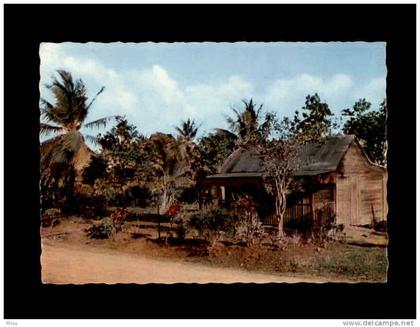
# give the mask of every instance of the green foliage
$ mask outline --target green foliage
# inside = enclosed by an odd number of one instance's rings
[[[235,118],[229,117],[228,116],[227,121],[230,126],[230,131],[237,136],[237,143],[242,146],[250,146],[262,138],[267,139],[271,134],[273,123],[274,125],[276,119],[275,114],[266,112],[268,113],[263,114],[261,104],[258,108],[251,98],[249,102],[243,100],[245,107],[243,111],[240,111],[234,108]]]
[[[128,215],[128,211],[124,208],[119,208],[112,213],[110,217],[103,218],[99,224],[94,224],[89,228],[85,230],[88,237],[98,239],[108,239],[114,236],[114,235],[122,230],[122,226],[127,219]]]
[[[53,79],[51,83],[45,86],[52,92],[55,99],[54,105],[42,98],[40,104],[41,117],[43,121],[40,125],[40,133],[44,135],[53,134],[61,134],[42,142],[41,147],[41,160],[40,164],[41,172],[41,199],[43,208],[54,207],[60,207],[64,215],[75,211],[75,198],[74,193],[77,158],[76,154],[82,149],[86,153],[90,152],[80,131],[82,126],[91,127],[104,126],[111,117],[103,118],[87,124],[84,123],[96,98],[104,91],[104,86],[99,90],[92,100],[88,102],[86,87],[81,79],[75,80],[69,72],[58,70],[58,78]]]
[[[92,225],[90,228],[86,229],[86,233],[88,237],[96,239],[107,239],[113,236],[117,231],[117,229],[114,220],[110,217],[104,217],[106,218],[102,219],[101,223]]]
[[[300,134],[315,139],[325,136],[331,133],[331,128],[333,124],[331,118],[333,115],[327,103],[321,101],[320,96],[316,93],[313,95],[308,95],[306,98],[304,107],[301,108],[302,112],[296,111],[293,119],[290,123],[291,129],[295,135]]]
[[[244,242],[249,246],[254,244],[262,235],[263,231],[262,227],[262,223],[258,216],[256,208],[256,204],[250,195],[243,195],[236,198],[234,202],[234,212],[236,217],[237,217],[234,225],[235,231],[235,237],[239,238],[243,242]]]
[[[89,164],[84,170],[82,174],[83,182],[89,185],[93,185],[97,179],[105,178],[107,174],[106,170],[107,168],[108,163],[106,159],[102,156],[98,155],[100,156],[92,156]]]
[[[128,154],[133,154],[128,150],[132,150],[130,144],[134,142],[137,137],[139,137],[139,134],[135,126],[128,123],[127,119],[121,116],[116,118],[117,124],[109,131],[104,135],[98,134],[97,140],[100,145],[104,151],[109,151],[115,155],[122,156],[127,156],[127,159],[134,159]]]
[[[322,274],[336,274],[366,280],[384,281],[386,277],[388,261],[387,263],[386,249],[380,248],[369,248],[345,246],[340,246],[338,250],[328,255],[316,256],[313,264],[313,268]]]
[[[176,129],[180,135],[180,136],[185,138],[189,140],[193,140],[197,134],[199,127],[195,121],[188,118],[187,120],[182,122],[180,127],[176,127]]]
[[[369,158],[374,162],[382,165],[386,165],[386,152],[387,148],[386,131],[387,108],[385,99],[381,104],[378,110],[371,110],[371,104],[364,99],[359,99],[354,105],[352,109],[344,109],[342,112],[343,116],[348,117],[348,118],[343,127],[343,132],[346,134],[354,134],[358,139]]]
[[[188,223],[188,227],[193,229],[197,231],[199,235],[208,241],[216,241],[219,239],[221,232],[223,232],[229,235],[234,235],[235,231],[235,222],[237,218],[224,212],[219,209],[214,209],[214,210],[196,213],[197,214],[192,215]]]
[[[196,144],[191,140],[184,138],[175,139],[171,134],[156,133],[151,135],[148,141],[149,149],[152,154],[151,164],[152,168],[150,176],[150,189],[155,195],[156,204],[160,204],[160,210],[162,213],[166,211],[184,189],[192,186],[200,168],[194,169],[194,165],[197,163],[198,151]]]
[[[123,117],[118,117],[116,126],[103,135],[99,134],[96,141],[101,145],[102,151],[101,157],[92,161],[90,166],[85,171],[84,177],[87,182],[94,182],[95,186],[99,193],[105,195],[108,200],[117,205],[127,205],[131,202],[137,202],[132,196],[138,195],[139,191],[148,189],[145,184],[151,179],[153,171],[153,159],[156,154],[148,139],[141,135],[137,130],[135,126],[131,124]],[[147,200],[144,196],[140,202],[143,206]],[[146,196],[150,191],[139,195]],[[104,175],[104,165],[106,166]]]
[[[41,156],[44,163],[47,158],[43,158],[45,154],[49,154],[49,159],[56,159],[51,162],[59,162],[70,161],[63,154],[73,155],[85,141],[79,131],[83,125],[89,128],[101,126],[105,126],[108,120],[115,118],[109,117],[102,118],[90,123],[83,124],[89,113],[92,105],[98,96],[104,91],[104,86],[100,89],[92,100],[88,103],[86,87],[81,79],[73,80],[71,73],[61,70],[57,70],[60,79],[54,78],[51,84],[45,85],[52,93],[55,99],[55,105],[41,98],[40,105],[41,117],[46,122],[41,122],[40,127],[40,133],[46,135],[53,133],[59,133],[63,134],[46,141],[41,144]],[[51,158],[51,152],[54,148],[54,158]],[[48,165],[48,160],[44,164]]]
[[[125,221],[127,221],[129,214],[128,210],[125,208],[117,208],[111,215],[111,219],[113,220],[115,228],[116,233],[117,232],[121,231],[123,225]]]
[[[41,209],[56,208],[60,208],[63,215],[71,214],[75,209],[75,194],[74,190],[75,178],[76,173],[73,167],[64,162],[50,164],[41,174],[40,186],[41,200]]]
[[[207,175],[216,173],[218,168],[222,165],[224,161],[233,151],[235,147],[236,136],[226,131],[222,130],[217,130],[216,132],[202,138],[199,143],[200,159],[200,163],[202,178],[206,177]]]

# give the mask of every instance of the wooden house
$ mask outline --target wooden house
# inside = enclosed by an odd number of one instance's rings
[[[318,143],[312,143],[304,146],[298,157],[299,167],[294,173],[294,178],[300,180],[304,186],[299,192],[292,193],[288,198],[288,206],[285,217],[285,225],[297,222],[313,221],[328,218],[332,223],[350,225],[369,225],[386,219],[387,213],[387,173],[386,168],[372,163],[367,157],[356,138],[350,135],[342,135],[328,137]],[[260,217],[266,225],[273,225],[277,223],[274,213],[273,199],[265,191],[263,184],[263,172],[261,160],[249,151],[242,149],[236,149],[224,162],[219,173],[208,177],[205,182],[225,205],[230,205],[235,198],[235,194],[246,193],[253,195]]]

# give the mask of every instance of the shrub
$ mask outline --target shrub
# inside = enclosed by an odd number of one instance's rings
[[[235,224],[235,236],[239,238],[243,242],[244,242],[249,246],[254,244],[255,240],[260,238],[263,232],[262,223],[259,218],[257,212],[255,203],[249,195],[245,195],[238,198],[235,202],[234,212],[237,217]]]
[[[129,213],[127,209],[125,208],[118,208],[111,214],[111,218],[115,226],[116,232],[117,232],[121,231],[122,227],[122,226],[127,219],[129,215]]]
[[[117,231],[114,220],[109,217],[103,218],[100,224],[96,224],[87,229],[86,232],[88,237],[98,239],[107,239],[114,235]]]
[[[235,231],[235,223],[236,217],[227,214],[223,212],[219,209],[215,209],[207,212],[200,212],[196,214],[192,215],[188,223],[188,227],[195,229],[201,237],[208,241],[212,242],[213,245],[220,237],[222,232],[223,232],[229,235],[234,235]]]

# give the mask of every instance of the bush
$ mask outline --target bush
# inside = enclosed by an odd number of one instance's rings
[[[234,208],[234,211],[237,218],[235,224],[235,236],[239,238],[243,242],[244,242],[249,246],[254,244],[255,240],[260,238],[263,232],[262,223],[258,216],[255,203],[249,195],[241,196],[235,201],[236,204]]]
[[[219,209],[214,209],[207,212],[200,212],[196,214],[192,215],[188,223],[189,227],[197,231],[199,235],[205,239],[205,240],[210,241],[214,244],[220,237],[222,232],[223,232],[229,235],[235,235],[235,223],[236,217],[229,215],[223,212]]]
[[[115,226],[117,232],[121,231],[122,227],[122,226],[127,219],[129,215],[129,213],[127,209],[125,208],[118,208],[111,214],[111,218]]]
[[[91,238],[100,239],[107,239],[113,236],[117,231],[114,220],[109,217],[107,217],[102,220],[100,224],[97,224],[92,226],[86,230],[87,236]]]

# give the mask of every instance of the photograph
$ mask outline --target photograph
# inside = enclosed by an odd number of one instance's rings
[[[387,218],[388,214],[387,127],[387,43],[383,41],[309,42],[280,41],[264,42],[204,42],[40,42],[39,47],[39,188],[41,253],[40,258],[42,284],[186,284],[279,283],[388,283],[388,249]]]

